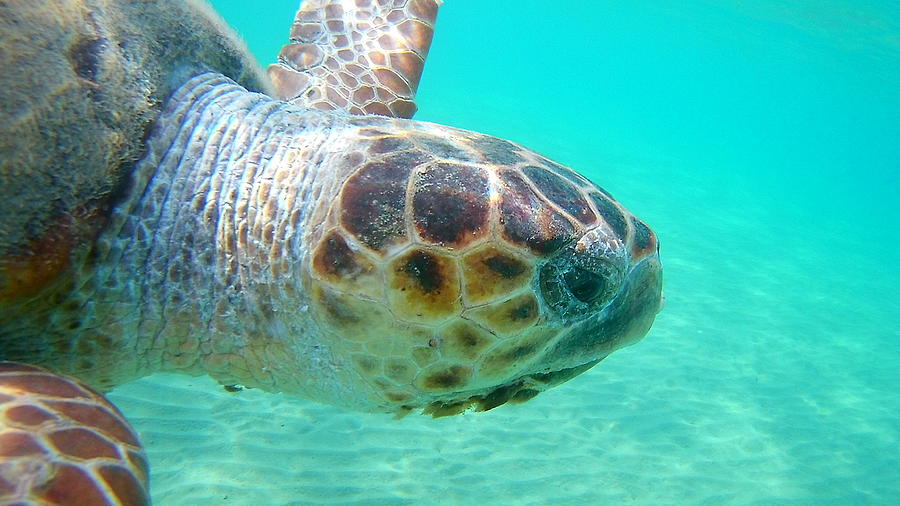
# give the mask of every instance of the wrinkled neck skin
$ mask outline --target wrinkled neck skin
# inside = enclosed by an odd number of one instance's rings
[[[274,390],[305,392],[313,387],[305,384],[310,377],[325,379],[336,370],[326,350],[319,348],[315,329],[308,314],[299,271],[305,249],[303,232],[313,204],[330,179],[316,177],[316,168],[329,166],[346,148],[346,125],[340,115],[310,113],[246,90],[217,75],[207,74],[191,78],[170,101],[171,105],[162,118],[129,195],[136,198],[119,209],[108,234],[107,282],[123,288],[133,284],[139,295],[136,349],[140,364],[148,370],[210,375],[224,384],[234,383]]]
[[[347,374],[321,346],[307,309],[300,271],[304,250],[303,227],[320,192],[334,192],[335,178],[316,177],[316,168],[337,165],[352,134],[344,116],[306,111],[247,91],[215,73],[193,77],[175,93],[152,133],[146,157],[139,163],[124,199],[115,209],[106,228],[68,282],[49,297],[27,304],[13,317],[0,318],[4,352],[10,358],[30,360],[76,375],[104,390],[157,371],[210,375],[224,384],[237,384],[293,393],[348,405],[361,404],[348,393],[323,390],[352,383],[336,376]]]
[[[577,241],[559,250],[533,274],[522,256],[531,248],[568,236],[551,228],[552,217],[516,171],[496,169],[498,163],[547,165],[552,163],[501,140],[430,124],[390,118],[358,117],[303,109],[250,92],[217,74],[202,74],[191,78],[174,93],[148,140],[147,150],[98,238],[72,257],[70,272],[42,296],[0,311],[0,359],[24,360],[79,377],[103,390],[159,371],[211,376],[224,385],[236,384],[291,394],[361,411],[397,411],[421,404],[438,416],[455,413],[472,403],[486,410],[521,395],[522,401],[591,367],[614,350],[642,338],[660,306],[661,280],[656,238],[602,195],[599,190],[557,166],[561,173],[589,189],[598,207],[606,201],[604,220],[619,223],[620,231],[599,220]],[[350,209],[353,225],[378,225],[355,233],[370,242],[393,234],[401,209],[373,206],[379,199],[397,199],[411,213],[410,178],[400,171],[387,187],[378,174],[387,166],[383,153],[394,153],[398,164],[423,164],[433,151],[436,157],[480,158],[486,187],[513,195],[483,215],[467,215],[467,224],[477,223],[485,239],[457,262],[430,250],[431,244],[463,237],[439,235],[385,261],[356,254],[333,226]],[[473,299],[463,311],[460,290],[477,288],[480,276],[489,276],[515,292],[508,301]],[[573,266],[609,281],[616,294],[612,300],[598,299],[606,282],[587,300],[582,283],[572,289],[564,274]],[[473,185],[462,171],[422,185],[416,196],[426,198],[428,185]],[[434,229],[416,221],[417,235],[457,230],[435,217]],[[409,130],[426,148],[395,152]],[[428,209],[455,209],[452,199],[435,193]],[[500,325],[505,341],[486,336],[491,325]],[[537,303],[553,295],[555,316]],[[356,194],[341,187],[353,173]],[[536,166],[543,178],[563,178]],[[501,212],[510,219],[501,233]],[[411,392],[391,389],[410,383]],[[433,358],[439,346],[446,361]],[[407,240],[406,222],[397,233]],[[494,269],[491,260],[508,262]],[[458,137],[455,144],[440,137]]]

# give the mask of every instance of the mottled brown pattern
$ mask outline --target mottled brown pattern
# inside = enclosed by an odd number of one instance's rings
[[[526,166],[522,170],[540,192],[546,197],[583,224],[590,225],[596,222],[597,218],[584,197],[575,186],[548,170],[534,166]]]
[[[472,374],[472,369],[468,366],[454,365],[445,368],[434,370],[434,369],[425,371],[422,376],[417,382],[420,388],[432,391],[450,391],[464,388],[468,382]]]
[[[480,303],[500,297],[524,286],[530,282],[533,271],[532,263],[507,251],[498,249],[494,246],[487,246],[476,250],[464,257],[462,263],[464,288],[467,299],[472,303]]]
[[[448,358],[469,362],[476,360],[484,351],[488,347],[494,342],[494,338],[490,333],[470,322],[457,320],[441,329],[438,334],[441,341],[441,349],[442,355]]]
[[[632,216],[631,218],[632,228],[634,232],[634,242],[632,248],[632,255],[636,258],[641,258],[656,251],[658,243],[655,234],[640,220]]]
[[[416,368],[409,360],[395,359],[388,359],[384,365],[384,373],[387,378],[398,383],[409,383],[414,377],[416,372]]]
[[[419,150],[411,150],[407,151],[402,151],[386,154],[383,158],[383,162],[394,167],[398,167],[401,173],[403,173],[405,167],[418,167],[424,163],[432,160],[433,158],[430,154]]]
[[[314,286],[312,293],[313,311],[327,326],[336,330],[341,339],[364,342],[373,339],[382,339],[389,331],[393,317],[386,306],[380,303],[332,290],[324,286]]]
[[[522,261],[509,257],[503,256],[502,253],[485,258],[483,261],[484,265],[488,267],[493,273],[498,275],[505,279],[515,279],[525,272],[529,268]]]
[[[399,3],[390,1],[358,2],[354,5],[342,5],[326,0],[306,0],[297,13],[290,34],[291,42],[281,50],[277,64],[270,65],[268,71],[279,98],[314,109],[346,111],[356,115],[371,114],[408,118],[416,112],[414,99],[432,38],[439,2],[435,0],[411,0]]]
[[[390,264],[388,275],[388,285],[390,289],[391,306],[397,314],[403,318],[409,318],[414,321],[436,321],[450,316],[459,310],[459,280],[455,261],[451,258],[427,251],[417,249],[399,257]]]
[[[0,479],[0,504],[17,504],[30,501],[35,504],[59,505],[84,504],[114,504],[145,505],[150,503],[147,488],[148,471],[142,449],[135,434],[119,412],[98,393],[78,381],[31,366],[2,362],[0,366],[0,434],[0,477],[17,476],[31,487],[15,487]],[[111,496],[96,483],[108,483]]]
[[[467,316],[480,323],[485,327],[500,335],[517,333],[532,326],[538,321],[539,313],[539,307],[536,299],[532,293],[528,292],[503,302],[496,303],[474,309],[467,313]]]
[[[375,250],[384,250],[390,245],[399,243],[405,240],[406,232],[405,222],[406,218],[405,200],[407,181],[413,167],[373,162],[361,168],[345,183],[341,196],[341,221],[345,228],[356,236],[365,244]]]
[[[549,255],[557,251],[574,238],[575,228],[565,217],[537,196],[517,172],[503,171],[500,176],[504,184],[501,194],[500,214],[505,236],[512,242],[526,247],[537,255]]]
[[[484,358],[478,370],[480,376],[494,378],[509,377],[514,374],[544,350],[559,331],[550,329],[535,329],[523,335],[517,339],[508,341],[497,347],[490,350]]]
[[[627,237],[627,224],[621,210],[607,197],[597,192],[590,192],[589,196],[596,206],[599,213],[609,226],[618,238],[624,242]]]
[[[455,142],[451,139],[445,139],[435,135],[420,133],[409,136],[421,149],[435,156],[448,160],[464,162],[472,162],[474,154],[467,151],[462,148],[463,143]]]
[[[416,289],[426,294],[438,293],[449,282],[444,277],[442,266],[439,259],[433,255],[422,251],[415,251],[405,257],[398,270],[402,272],[408,279],[412,281]]]
[[[363,321],[363,315],[354,310],[346,296],[342,296],[329,290],[319,288],[315,290],[316,295],[315,300],[323,310],[323,314],[332,325],[340,329],[344,329],[358,327]]]
[[[516,147],[511,143],[502,139],[490,136],[478,136],[472,142],[473,146],[486,161],[493,164],[504,165],[513,165],[523,161],[522,157],[516,153]]]
[[[486,175],[479,169],[463,165],[440,163],[427,167],[419,176],[415,183],[415,192],[413,196],[413,214],[417,232],[425,241],[438,244],[451,249],[459,249],[484,236],[488,233],[489,204],[488,199],[488,181]]]
[[[599,189],[605,193],[605,191],[594,185],[585,177],[571,169],[546,159],[542,159],[541,165],[548,168],[557,174],[567,179],[579,187],[586,190],[593,187]]]
[[[352,250],[348,245],[344,237],[336,231],[331,231],[322,241],[313,256],[313,267],[319,276],[333,283],[350,282],[355,281],[360,275],[368,273],[373,269],[371,262]]]
[[[384,136],[373,141],[369,148],[369,152],[373,154],[380,154],[397,152],[406,150],[412,148],[412,144],[407,138],[398,136]]]

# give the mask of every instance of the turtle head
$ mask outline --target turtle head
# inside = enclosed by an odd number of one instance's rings
[[[382,127],[373,127],[371,117],[358,132],[360,155],[348,158],[350,167],[313,243],[309,285],[316,317],[339,355],[349,357],[350,367],[370,386],[385,409],[401,411],[419,408],[435,416],[455,414],[472,407],[483,411],[507,402],[523,401],[590,368],[613,351],[643,338],[661,305],[661,274],[656,235],[605,191],[573,171],[518,145],[486,135],[423,123],[384,119]]]

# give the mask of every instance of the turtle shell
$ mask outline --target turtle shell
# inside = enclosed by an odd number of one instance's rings
[[[145,139],[166,98],[179,83],[179,76],[200,68],[219,71],[253,90],[263,89],[265,80],[247,51],[205,2],[176,0],[142,1],[86,0],[11,0],[0,5],[0,68],[17,70],[0,72],[0,230],[0,304],[35,295],[60,275],[71,261],[73,251],[96,234],[128,173],[143,153]]]

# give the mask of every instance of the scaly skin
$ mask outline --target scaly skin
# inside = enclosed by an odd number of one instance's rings
[[[75,379],[62,376],[35,366],[0,361],[0,504],[37,504],[49,506],[83,504],[139,506],[149,504],[148,484],[149,472],[145,454],[133,429],[129,427],[122,414],[101,395]]]
[[[484,135],[421,122],[300,110],[246,91],[219,75],[208,74],[192,79],[173,98],[126,193],[132,197],[115,209],[108,229],[81,259],[78,273],[55,293],[19,306],[0,320],[7,357],[46,364],[105,388],[160,370],[212,375],[221,382],[287,392],[354,409],[399,412],[418,407],[437,415],[457,413],[471,404],[485,410],[509,400],[523,400],[590,367],[612,351],[644,336],[660,304],[660,273],[655,236],[645,226],[587,180],[522,147]]]
[[[268,66],[268,74],[279,98],[310,109],[345,111],[354,115],[377,114],[388,116],[410,118],[416,111],[414,99],[433,35],[440,0],[410,0],[403,2],[388,0],[361,0],[350,3],[331,0],[305,0],[297,13],[290,32],[290,43],[283,47],[278,56],[279,63]]]

